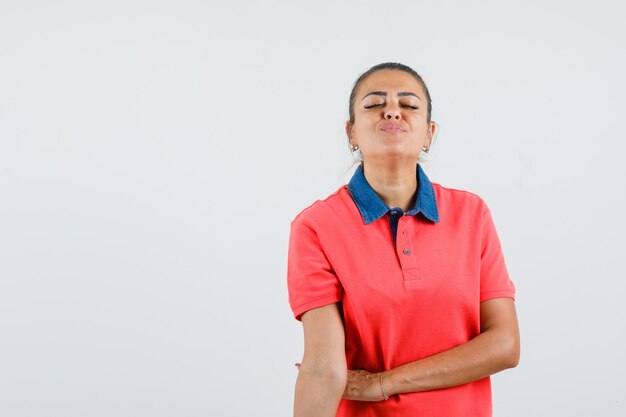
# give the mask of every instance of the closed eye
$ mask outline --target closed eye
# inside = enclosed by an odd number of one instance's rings
[[[384,103],[380,103],[382,104],[363,105],[365,109],[369,109],[378,107],[382,107],[386,104]],[[409,108],[413,110],[418,110],[419,108],[419,107],[406,104],[401,104],[402,108],[403,107]]]

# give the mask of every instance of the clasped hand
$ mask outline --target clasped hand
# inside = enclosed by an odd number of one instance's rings
[[[380,373],[374,373],[364,370],[348,370],[346,387],[342,397],[349,400],[366,401],[379,401],[384,400],[380,384]],[[296,367],[300,370],[300,364],[297,362]]]

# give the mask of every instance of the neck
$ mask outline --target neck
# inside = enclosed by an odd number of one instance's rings
[[[407,211],[413,208],[415,197],[417,191],[416,162],[412,162],[403,164],[385,165],[380,165],[369,162],[364,164],[363,170],[365,178],[377,194],[385,203],[389,207],[400,207],[403,211]]]

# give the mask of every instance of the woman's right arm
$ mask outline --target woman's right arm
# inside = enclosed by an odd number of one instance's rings
[[[347,383],[347,369],[345,353],[345,336],[343,323],[337,302],[307,311],[301,317],[304,329],[304,355],[296,382],[294,405],[294,417],[335,417]]]

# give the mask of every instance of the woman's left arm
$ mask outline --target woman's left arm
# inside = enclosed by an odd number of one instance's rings
[[[481,333],[469,341],[453,348],[419,360],[401,365],[383,373],[382,377],[384,389],[387,395],[434,390],[460,385],[484,378],[505,369],[517,366],[520,354],[520,341],[517,317],[514,300],[510,298],[496,298],[480,303]],[[369,401],[377,401],[381,400],[379,374],[375,373],[370,374],[364,371],[349,371],[348,383],[343,397],[350,399]]]

